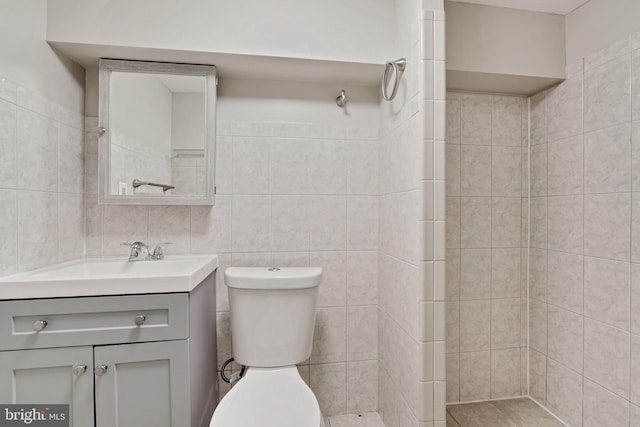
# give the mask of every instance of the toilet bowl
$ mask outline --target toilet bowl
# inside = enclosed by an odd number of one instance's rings
[[[300,376],[295,366],[279,368],[249,368],[244,378],[226,394],[218,406],[213,416],[210,427],[249,427],[253,426],[306,427],[319,427],[324,426],[323,419],[316,397]]]
[[[312,391],[300,376],[296,364],[306,361],[311,355],[318,289],[322,276],[322,268],[232,268],[225,270],[225,281],[229,294],[233,355],[236,362],[248,367],[246,374],[223,398],[216,409],[210,423],[210,427],[323,427],[324,423],[318,402]]]

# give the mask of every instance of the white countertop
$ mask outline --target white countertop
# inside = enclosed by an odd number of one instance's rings
[[[155,260],[130,262],[125,258],[91,258],[53,265],[40,269],[0,278],[0,300],[9,300],[43,298],[163,293],[189,292],[196,288],[204,279],[218,268],[218,255],[169,255],[163,260]]]

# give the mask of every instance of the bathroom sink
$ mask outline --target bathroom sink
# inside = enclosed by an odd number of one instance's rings
[[[150,293],[187,292],[192,290],[219,266],[217,255],[173,255],[160,260],[130,262],[126,259],[114,258],[98,258],[67,262],[28,272],[17,274],[0,279],[0,300],[31,298],[67,297],[78,296],[139,294]]]

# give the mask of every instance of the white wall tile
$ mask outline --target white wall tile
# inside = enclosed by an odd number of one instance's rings
[[[331,363],[318,365],[312,364],[310,367],[310,383],[318,400],[322,414],[326,416],[342,414],[346,413],[347,396],[346,389],[346,363]]]
[[[308,164],[309,182],[310,194],[345,194],[347,185],[346,158],[347,149],[345,141],[335,140],[309,140],[309,160]]]
[[[374,360],[373,361],[347,362],[346,367],[346,386],[347,392],[346,409],[346,413],[351,414],[355,414],[365,412],[375,412],[378,408],[378,362]]]
[[[323,268],[323,279],[318,292],[318,307],[337,306],[344,306],[346,303],[347,281],[347,253],[343,252],[309,252],[309,265]]]
[[[549,303],[577,313],[582,313],[583,309],[583,297],[584,269],[583,256],[561,252],[550,252],[548,259],[548,299]]]
[[[270,153],[270,157],[271,189],[274,194],[307,194],[309,190],[308,157],[309,145],[305,140],[299,139],[285,139],[275,138],[271,140]]]
[[[583,141],[582,134],[565,139],[548,143],[548,195],[567,195],[582,194],[583,190]]]
[[[153,206],[149,208],[149,236],[148,240],[151,250],[160,244],[165,254],[178,253],[186,253],[190,252],[190,233],[191,227],[189,206]],[[167,242],[172,244],[166,246]]]
[[[462,196],[491,196],[491,176],[492,148],[488,146],[461,145],[461,183],[460,191]]]
[[[492,144],[495,145],[521,147],[521,142],[520,133],[522,125],[522,109],[524,105],[523,98],[516,97],[494,96],[492,102]]]
[[[492,262],[490,249],[463,249],[460,253],[460,299],[464,300],[483,299],[489,299],[491,295]]]
[[[378,298],[378,258],[376,252],[361,252],[349,251],[347,254],[347,305],[373,305],[377,304]]]
[[[629,123],[608,128],[584,134],[584,193],[605,193],[631,191],[631,128]]]
[[[584,254],[619,260],[630,261],[630,230],[629,225],[631,221],[631,193],[620,193],[618,194],[605,194],[589,195],[584,197]]]
[[[491,145],[491,131],[492,99],[490,95],[463,94],[460,96],[461,102],[461,144]]]
[[[231,219],[232,197],[225,195],[216,195],[214,206],[191,206],[191,251],[195,253],[227,253],[231,252]]]
[[[491,246],[491,198],[485,197],[463,197],[461,200],[461,248],[486,248]]]
[[[236,194],[269,194],[270,190],[270,142],[268,138],[264,138],[243,136],[233,136],[233,164],[232,168],[233,174],[233,192]]]
[[[312,198],[309,207],[310,245],[310,250],[342,250],[346,249],[346,197],[340,196],[321,196]]]
[[[633,120],[640,120],[640,52],[635,46],[635,50],[632,55],[632,104],[633,108],[632,117]],[[636,34],[636,40],[638,37]]]
[[[493,399],[516,396],[520,394],[520,360],[520,348],[513,348],[511,349],[496,350],[491,352],[491,398]]]
[[[103,254],[110,256],[118,256],[125,257],[129,255],[130,251],[129,247],[120,245],[123,243],[132,243],[137,241],[148,242],[148,230],[149,208],[141,206],[129,206],[105,205],[103,212],[104,217],[109,219],[103,224]]]
[[[377,308],[373,306],[367,307],[347,307],[347,360],[351,361],[360,360],[371,360],[377,358],[378,350],[378,335],[377,324],[378,326]]]
[[[270,244],[271,197],[267,196],[233,196],[232,207],[232,250],[235,252],[251,252],[268,251]]]
[[[583,398],[583,376],[557,362],[552,359],[548,359],[547,366],[547,407],[562,420],[569,425],[574,426],[578,426],[582,424]]]
[[[347,249],[352,250],[369,250],[376,249],[378,245],[378,198],[374,196],[352,196],[347,198]]]
[[[16,272],[17,268],[18,240],[18,236],[17,195],[15,190],[0,190],[0,275],[7,275]]]
[[[549,249],[574,253],[582,253],[583,239],[583,196],[558,196],[548,198],[548,245]]]
[[[490,399],[491,393],[490,382],[491,364],[489,351],[481,351],[483,352],[460,353],[460,401],[469,401]]]
[[[58,212],[59,256],[58,260],[62,262],[84,257],[84,206],[82,194],[68,194],[60,193],[58,196]]]
[[[309,199],[305,196],[273,196],[271,200],[271,215],[270,248],[273,251],[297,251],[308,250],[309,246]]]
[[[335,308],[321,308],[317,309],[313,347],[310,360],[312,364],[336,362],[340,362],[346,360],[346,309],[343,307]]]
[[[520,247],[521,225],[521,212],[522,206],[520,198],[492,198],[492,247]]]
[[[631,289],[631,267],[629,263],[590,257],[584,257],[584,314],[589,317],[628,331],[630,327],[630,304],[629,297]]]
[[[492,298],[511,298],[520,297],[521,252],[519,248],[494,248],[492,252],[491,294]]]
[[[630,89],[631,59],[628,55],[609,62],[585,73],[584,80],[584,114],[585,132],[591,131],[630,121],[631,117],[631,96]]]
[[[22,271],[29,270],[53,264],[58,261],[58,198],[56,193],[17,191],[17,229],[18,257],[17,262],[18,269]]]
[[[491,349],[491,301],[487,300],[479,300],[475,301],[460,301],[460,351],[463,352],[487,350]]]
[[[609,390],[627,399],[629,398],[630,358],[630,334],[599,322],[586,318],[584,326],[584,375]]]
[[[491,180],[492,196],[517,197],[521,197],[521,175],[522,169],[521,160],[521,149],[520,146],[516,147],[492,147],[492,163]]]
[[[18,109],[17,124],[17,184],[19,189],[47,191],[53,192],[58,191],[58,123],[51,119],[46,118],[30,111]]]
[[[605,425],[613,427],[625,427],[629,425],[629,402],[622,398],[601,387],[597,384],[585,379],[584,388],[584,400],[583,427],[597,427]]]
[[[583,115],[582,76],[575,75],[570,78],[548,92],[545,99],[546,111],[546,129],[547,141],[553,141],[562,139],[582,133]]]
[[[583,317],[579,315],[566,310],[549,305],[548,310],[548,356],[553,359],[578,372],[582,372],[583,366]]]
[[[521,319],[520,309],[521,305],[520,298],[512,298],[510,299],[492,299],[491,304],[491,349],[497,349],[514,348],[520,346],[520,327],[519,323]],[[518,379],[519,377],[519,367],[518,369]]]
[[[83,193],[84,183],[82,178],[84,173],[84,134],[82,130],[63,125],[59,125],[58,138],[58,191],[66,193]]]
[[[16,188],[17,164],[17,107],[13,104],[4,101],[0,101],[0,150],[3,154],[0,157],[0,188]]]

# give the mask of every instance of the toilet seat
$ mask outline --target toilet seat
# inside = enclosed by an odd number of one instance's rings
[[[277,368],[249,368],[246,374],[223,398],[215,411],[211,420],[210,427],[319,427],[324,424],[316,397],[300,376],[295,365]]]

